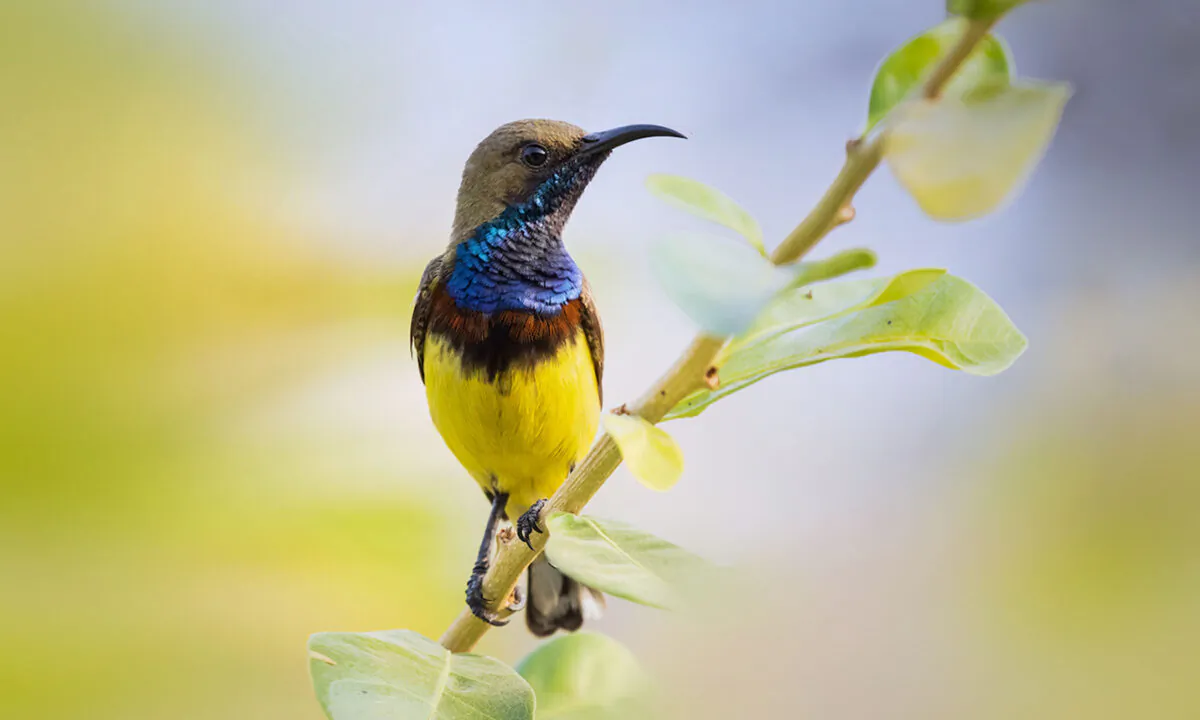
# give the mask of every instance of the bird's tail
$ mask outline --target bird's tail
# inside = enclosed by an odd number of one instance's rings
[[[535,636],[549,636],[559,629],[571,632],[579,629],[585,619],[592,620],[599,618],[606,606],[603,594],[566,576],[551,565],[544,555],[540,555],[528,569],[528,597],[525,615],[528,627]]]

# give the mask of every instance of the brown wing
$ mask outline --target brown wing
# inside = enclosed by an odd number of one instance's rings
[[[580,318],[580,323],[589,347],[592,357],[601,405],[603,404],[603,394],[602,383],[604,363],[604,348],[603,331],[599,315],[594,302],[588,282],[584,279],[581,296],[582,311]]]
[[[429,324],[433,293],[440,279],[444,256],[439,256],[431,260],[424,270],[414,302],[414,308],[410,328],[410,348],[417,360],[420,376],[424,383],[424,377],[423,354],[426,334]]]

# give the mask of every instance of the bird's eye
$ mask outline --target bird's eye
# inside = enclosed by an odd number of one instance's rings
[[[536,144],[530,144],[523,148],[520,155],[522,161],[525,165],[533,168],[537,168],[543,166],[549,158],[549,152],[543,147]]]

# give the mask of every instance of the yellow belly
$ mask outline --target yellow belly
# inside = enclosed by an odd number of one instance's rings
[[[484,371],[464,371],[459,355],[436,335],[427,339],[424,350],[425,385],[432,420],[452,452],[477,482],[487,491],[509,493],[508,515],[513,519],[538,499],[550,496],[563,482],[571,467],[585,455],[597,431],[600,410],[597,382],[588,345],[580,332],[574,339],[563,344],[556,354],[530,367],[516,363],[490,381]]]

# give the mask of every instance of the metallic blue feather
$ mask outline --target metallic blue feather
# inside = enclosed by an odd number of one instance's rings
[[[487,313],[509,310],[530,311],[545,315],[556,315],[565,304],[581,296],[583,276],[557,234],[562,222],[554,222],[555,213],[585,185],[590,175],[586,168],[567,166],[541,184],[526,202],[510,206],[494,219],[480,226],[456,248],[454,265],[447,283],[447,291],[460,308]]]

